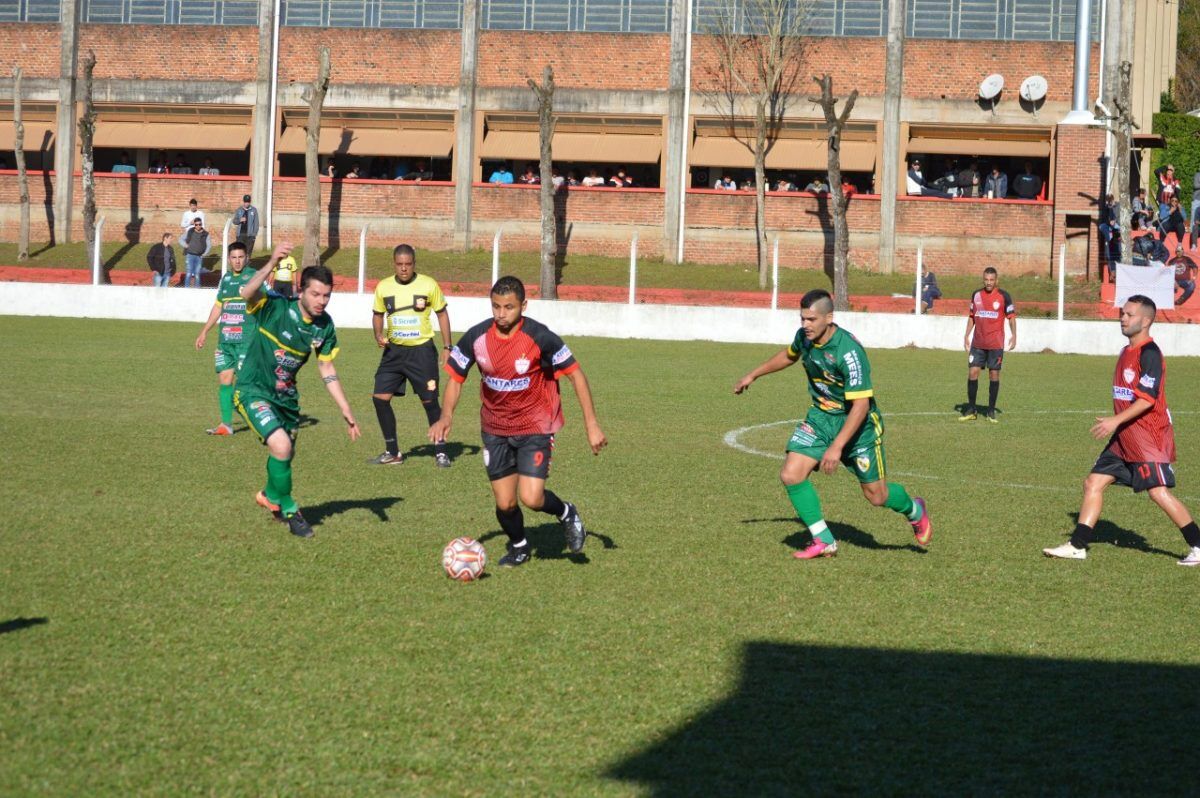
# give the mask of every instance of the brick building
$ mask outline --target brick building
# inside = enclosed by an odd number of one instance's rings
[[[717,107],[712,21],[722,4],[673,0],[285,0],[0,0],[0,50],[25,71],[26,151],[33,177],[34,239],[79,234],[79,187],[59,186],[58,173],[78,169],[76,125],[79,84],[71,69],[79,53],[95,52],[97,202],[106,219],[105,238],[151,239],[174,226],[189,197],[220,219],[250,192],[277,236],[301,230],[303,217],[304,84],[314,79],[318,47],[331,48],[332,76],[320,133],[321,161],[343,176],[356,164],[366,180],[322,179],[330,243],[355,240],[365,224],[373,244],[402,240],[437,249],[486,244],[501,226],[509,246],[537,248],[538,191],[486,182],[504,162],[517,172],[537,158],[536,100],[525,82],[552,64],[557,85],[555,163],[562,176],[627,171],[637,188],[569,188],[557,196],[568,252],[623,252],[636,231],[642,253],[676,257],[681,215],[684,259],[711,262],[750,261],[755,253],[753,193],[712,190],[723,173],[742,181],[752,174],[750,152],[732,136]],[[895,229],[896,268],[910,269],[918,246],[934,269],[975,271],[983,260],[1017,272],[1051,273],[1060,244],[1068,245],[1071,272],[1095,271],[1097,199],[1107,186],[1105,128],[1060,124],[1072,107],[1076,2],[1072,0],[935,0],[907,3],[899,125],[891,134],[884,122],[889,7],[885,0],[818,0],[809,15],[801,75],[833,74],[838,95],[860,92],[841,150],[843,168],[858,192],[850,204],[851,261],[868,269],[880,263],[881,227]],[[1095,0],[1091,12],[1087,98],[1108,96],[1101,84],[1121,59],[1133,63],[1134,117],[1144,134],[1174,68],[1177,6],[1164,0]],[[766,221],[787,265],[822,266],[833,235],[825,198],[805,192],[770,193]],[[904,173],[913,156],[921,156],[928,179],[975,164],[982,175],[993,164],[1012,178],[1030,162],[1042,185],[1032,200],[906,196]],[[804,185],[825,170],[825,137],[809,83],[799,87],[768,165],[769,177]],[[15,240],[16,188],[13,172],[0,169],[0,239]],[[0,83],[0,158],[12,167],[11,80]],[[156,160],[197,169],[208,160],[221,175],[150,174]],[[1023,100],[1019,88],[1030,75],[1044,78],[1044,98]],[[1005,88],[990,99],[981,96],[981,80],[1001,74]],[[898,186],[894,209],[879,196],[890,168]]]

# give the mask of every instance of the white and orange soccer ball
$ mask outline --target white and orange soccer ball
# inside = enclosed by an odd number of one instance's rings
[[[476,580],[483,574],[487,560],[486,552],[482,544],[470,537],[457,537],[445,546],[442,556],[442,564],[445,571],[450,578],[462,582],[468,582]]]

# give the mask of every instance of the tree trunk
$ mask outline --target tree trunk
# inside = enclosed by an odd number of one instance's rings
[[[23,262],[29,258],[30,215],[30,203],[24,145],[24,129],[22,115],[22,81],[23,73],[21,67],[14,67],[13,99],[15,136],[14,143],[14,158],[18,174],[18,183],[20,210],[20,218],[18,240],[18,261]]]
[[[1113,147],[1115,159],[1114,187],[1110,188],[1118,202],[1120,235],[1121,241],[1121,263],[1131,263],[1131,241],[1132,219],[1130,173],[1132,134],[1131,103],[1131,73],[1132,65],[1127,61],[1120,63],[1118,83],[1114,101],[1116,117],[1114,127]]]
[[[320,124],[323,105],[330,79],[331,64],[329,47],[322,46],[319,51],[319,62],[317,76],[308,93],[309,110],[307,123],[305,163],[306,171],[306,213],[304,245],[302,263],[303,267],[320,265],[320,237],[321,225],[320,202],[321,192],[320,183],[319,152]]]
[[[93,99],[93,75],[96,59],[93,51],[89,49],[82,62],[83,72],[83,89],[82,93],[83,115],[79,122],[83,199],[82,215],[85,241],[89,250],[96,245],[94,228],[97,214],[95,199],[94,168],[94,157],[93,144],[96,114]],[[70,180],[70,176],[60,176],[60,179]]]
[[[837,99],[833,96],[832,77],[827,74],[813,80],[821,87],[821,97],[811,99],[821,106],[824,113],[828,135],[827,160],[827,169],[830,186],[830,209],[834,225],[833,288],[835,310],[849,310],[849,293],[847,276],[849,240],[846,213],[848,199],[843,190],[840,163],[840,150],[841,134],[858,97],[857,89],[853,90],[846,100],[841,112],[837,113]]]
[[[550,65],[546,65],[543,72],[543,80],[540,86],[531,79],[527,81],[538,102],[540,152],[539,164],[540,180],[541,246],[539,290],[541,299],[557,300],[557,229],[555,207],[555,187],[553,183],[552,158],[552,146],[555,124],[553,113],[553,104],[555,88],[553,70]]]

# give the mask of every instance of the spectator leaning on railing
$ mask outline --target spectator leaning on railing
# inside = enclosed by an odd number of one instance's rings
[[[1008,178],[1006,174],[1002,172],[998,166],[994,166],[985,179],[984,184],[984,196],[989,199],[1006,199],[1008,194]]]
[[[1038,198],[1043,186],[1043,179],[1033,171],[1033,163],[1026,161],[1024,167],[1024,172],[1015,177],[1011,184],[1012,191],[1018,198],[1026,200],[1034,200]]]

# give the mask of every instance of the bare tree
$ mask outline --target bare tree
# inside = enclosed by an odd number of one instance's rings
[[[20,217],[18,241],[18,261],[23,262],[29,258],[30,215],[30,203],[24,145],[24,128],[22,115],[23,71],[19,66],[14,68],[13,104],[15,134],[14,143],[14,157],[18,174],[18,183],[20,210]]]
[[[827,156],[827,168],[830,187],[830,208],[834,226],[833,289],[835,310],[849,310],[847,272],[849,240],[846,212],[849,197],[844,193],[840,161],[840,147],[842,133],[858,97],[857,88],[851,91],[840,113],[837,109],[838,99],[833,96],[833,79],[829,74],[812,78],[820,86],[821,96],[811,98],[812,102],[819,104],[824,113],[828,137]]]
[[[705,32],[711,35],[716,52],[716,66],[708,68],[712,88],[701,92],[708,103],[716,108],[726,127],[727,133],[750,151],[754,160],[756,199],[755,223],[759,287],[765,288],[768,281],[768,249],[765,212],[766,192],[765,162],[778,137],[802,70],[805,39],[801,36],[812,0],[717,0]]]
[[[95,129],[96,113],[93,100],[93,74],[96,61],[95,52],[89,49],[82,62],[83,72],[83,88],[82,95],[83,115],[79,121],[79,128],[83,198],[83,206],[82,211],[85,242],[90,250],[95,245],[95,226],[97,211],[95,201],[94,156],[93,142]],[[59,179],[72,179],[68,176],[59,176]]]
[[[531,77],[526,81],[536,96],[538,105],[540,152],[539,162],[540,184],[541,242],[540,274],[540,297],[544,299],[557,300],[557,225],[555,215],[555,190],[552,167],[552,144],[555,126],[553,107],[555,87],[552,67],[548,63],[543,70],[542,84],[538,85]]]
[[[1109,190],[1117,199],[1121,245],[1121,261],[1129,264],[1132,253],[1131,245],[1132,211],[1130,193],[1131,148],[1133,131],[1131,78],[1132,64],[1123,60],[1119,66],[1117,92],[1113,99],[1114,115],[1108,121],[1113,130],[1113,148],[1115,155],[1114,185]]]
[[[319,61],[316,81],[304,90],[304,98],[309,105],[306,135],[305,169],[306,177],[306,216],[304,245],[302,267],[319,265],[320,233],[321,222],[320,211],[320,173],[318,155],[322,109],[330,79],[331,65],[329,48],[323,45],[319,51]]]
[[[1175,70],[1174,90],[1178,106],[1184,113],[1200,108],[1200,0],[1182,0],[1179,4],[1177,55]]]

